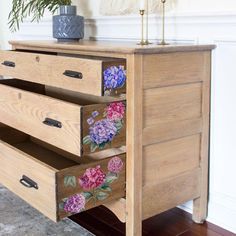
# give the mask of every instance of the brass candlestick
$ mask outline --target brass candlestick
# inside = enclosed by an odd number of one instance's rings
[[[141,39],[140,43],[137,44],[141,45],[146,45],[146,42],[144,40],[144,18],[145,10],[143,9],[139,11],[141,18]]]
[[[166,0],[161,0],[162,6],[163,4],[162,13],[162,41],[158,44],[161,45],[169,45],[169,44],[165,42],[165,6]]]
[[[146,0],[146,39],[145,44],[147,45],[151,44],[149,41],[149,4],[148,0]]]

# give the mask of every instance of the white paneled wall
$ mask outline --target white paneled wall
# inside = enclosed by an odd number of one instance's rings
[[[235,182],[236,178],[236,140],[235,136],[236,132],[236,77],[235,73],[236,63],[236,14],[224,13],[219,13],[220,7],[216,3],[217,11],[197,13],[186,14],[170,15],[167,18],[167,38],[170,42],[199,43],[206,43],[217,44],[217,49],[213,52],[212,69],[213,80],[212,83],[212,101],[211,124],[211,143],[210,178],[210,192],[209,213],[208,220],[236,233],[236,186]],[[140,33],[140,18],[137,16],[106,16],[108,17],[97,16],[86,20],[86,33],[87,37],[92,37],[98,40],[104,39],[109,40],[131,40],[135,43],[138,41]],[[47,39],[51,38],[51,18],[48,17],[39,24],[26,23],[22,26],[21,31],[10,37],[16,39]],[[151,15],[150,20],[150,38],[155,42],[160,39],[160,18]],[[187,204],[181,207],[191,212],[191,204]],[[227,10],[231,10],[236,7],[235,0],[232,0],[232,7]]]

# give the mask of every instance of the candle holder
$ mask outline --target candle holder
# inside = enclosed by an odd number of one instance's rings
[[[165,42],[165,6],[166,0],[161,0],[162,6],[163,6],[162,9],[162,39],[160,43],[158,44],[161,45],[169,45],[169,44]]]
[[[137,44],[140,45],[146,45],[146,42],[144,40],[144,18],[145,10],[143,9],[139,11],[141,18],[141,41]]]
[[[146,45],[153,44],[149,42],[149,2],[150,1],[146,0],[146,38],[145,43]]]

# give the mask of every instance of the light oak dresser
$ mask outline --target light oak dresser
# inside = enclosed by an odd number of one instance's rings
[[[121,221],[126,222],[126,235],[141,235],[142,220],[194,199],[193,220],[199,224],[205,220],[207,212],[208,186],[208,170],[211,56],[214,45],[200,45],[140,46],[130,43],[83,41],[76,43],[58,43],[50,41],[12,41],[12,51],[0,51],[0,58],[0,135],[0,182],[27,202],[54,221],[58,221],[66,217],[103,204],[116,214]]]

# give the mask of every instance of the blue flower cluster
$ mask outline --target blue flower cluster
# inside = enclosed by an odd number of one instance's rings
[[[118,66],[120,67],[114,66],[112,66],[108,68],[103,72],[104,78],[104,89],[115,89],[123,87],[126,81],[126,72],[123,67],[124,66]]]
[[[114,123],[114,122],[111,121],[107,119],[103,119],[103,120],[98,121],[92,126],[91,126],[89,131],[90,131],[89,135],[92,142],[97,144],[98,145],[106,143],[112,141],[114,137],[117,133],[117,129]]]

